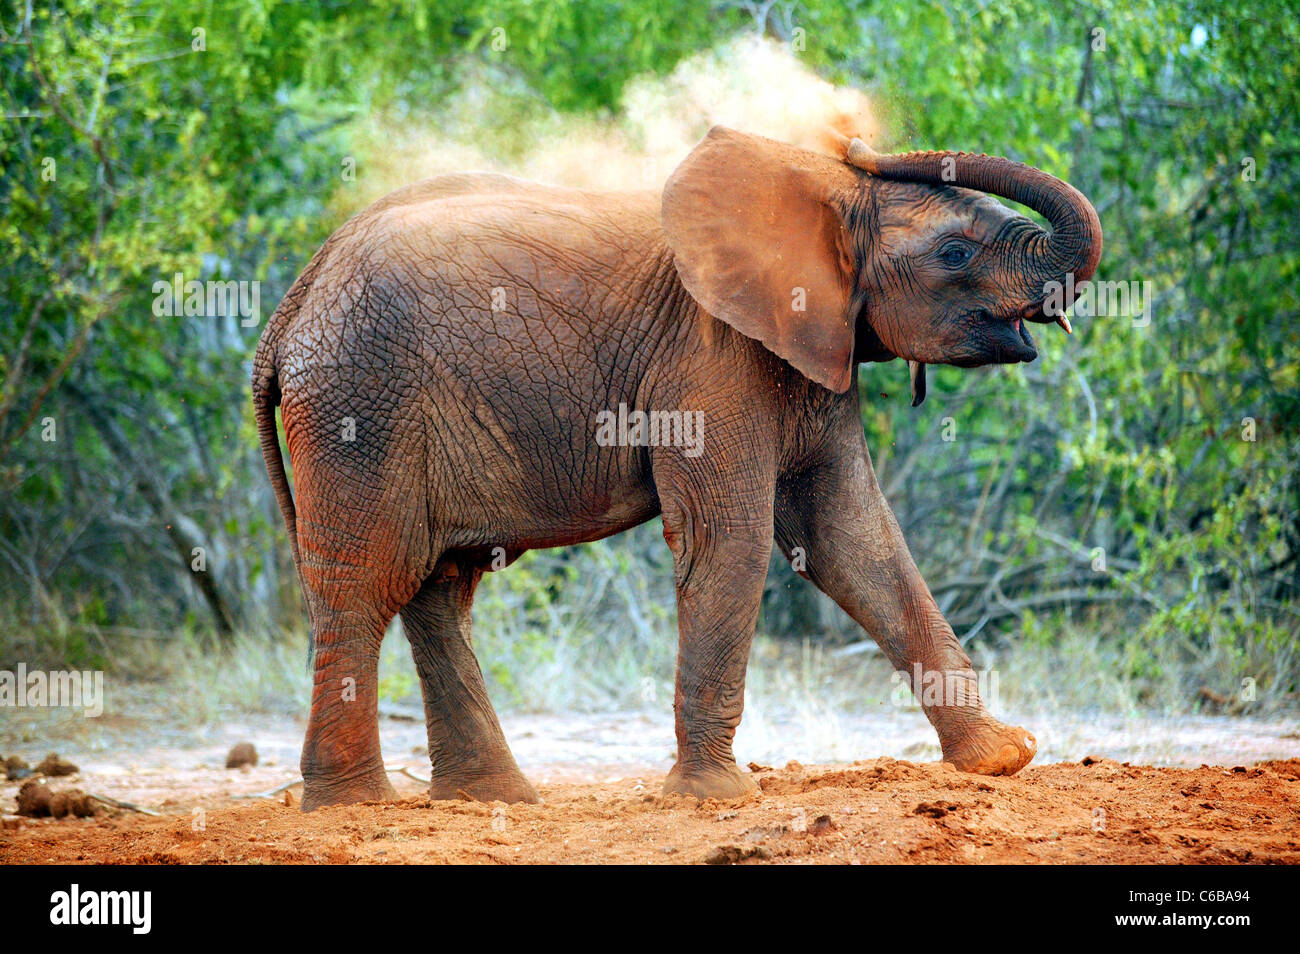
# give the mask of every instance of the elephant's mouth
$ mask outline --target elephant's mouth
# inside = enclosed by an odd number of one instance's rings
[[[1008,317],[995,316],[987,311],[981,310],[974,316],[982,327],[986,329],[988,349],[992,353],[985,358],[987,363],[1007,363],[1032,362],[1038,357],[1038,353],[1023,316],[1018,314]]]
[[[1030,321],[1042,324],[1055,323],[1064,330],[1066,334],[1073,334],[1072,325],[1063,313],[1054,313],[1049,311],[1046,300],[1032,303],[1019,314],[1003,320],[1009,322],[1012,331],[1017,338],[1017,356],[1009,359],[1013,361],[1033,361],[1037,356],[1036,347],[1027,327]]]
[[[1007,337],[1011,339],[1012,347],[1003,349],[1003,353],[1009,356],[1002,360],[1009,362],[1031,362],[1039,356],[1033,339],[1029,332],[1026,322],[1021,318],[1014,318],[1007,327],[1009,332]]]

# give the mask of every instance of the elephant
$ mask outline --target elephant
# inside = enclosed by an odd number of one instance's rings
[[[538,800],[507,745],[471,646],[471,608],[480,579],[529,551],[603,539],[659,516],[673,565],[679,638],[674,704],[677,756],[662,790],[699,797],[736,798],[756,789],[732,754],[741,717],[749,651],[774,543],[875,640],[894,668],[910,678],[936,672],[966,692],[921,700],[947,761],[963,772],[1010,775],[1033,759],[1037,742],[1027,730],[998,722],[979,698],[973,666],[924,582],[877,482],[862,425],[858,364],[902,358],[910,364],[914,404],[924,398],[925,366],[1031,362],[1038,354],[1027,324],[1069,324],[1045,290],[1056,281],[1078,290],[1099,264],[1102,236],[1097,213],[1084,195],[1064,181],[1007,158],[956,152],[877,153],[858,139],[839,138],[833,155],[714,126],[656,192],[595,192],[541,185],[494,173],[447,174],[399,189],[348,220],[321,247],[269,318],[253,359],[252,388],[259,441],[286,526],[310,620],[315,679],[302,757],[303,809],[395,797],[381,758],[377,714],[377,653],[389,623],[400,614],[421,684],[432,769],[431,799]],[[1043,214],[1049,231],[992,197],[1011,199]],[[277,431],[277,405],[294,480],[291,491]]]

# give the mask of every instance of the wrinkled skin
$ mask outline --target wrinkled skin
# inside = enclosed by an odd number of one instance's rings
[[[1043,321],[1041,283],[1024,258],[1046,233],[987,196],[958,187],[885,179],[832,158],[716,128],[657,195],[584,193],[489,175],[447,176],[401,189],[349,221],[326,242],[269,320],[254,363],[254,395],[263,449],[288,527],[312,623],[316,679],[302,760],[304,808],[392,797],[378,747],[376,662],[386,625],[400,613],[422,684],[433,773],[431,796],[536,801],[506,744],[470,645],[470,609],[480,576],[528,550],[602,539],[660,515],[674,562],[680,638],[675,704],[678,756],[665,790],[731,798],[754,788],[733,760],[732,740],[741,716],[747,659],[771,549],[801,554],[807,576],[875,638],[897,670],[944,671],[970,688],[960,703],[926,705],[946,758],[963,771],[1012,774],[1035,754],[1032,735],[994,720],[979,700],[969,661],[921,578],[876,480],[863,434],[854,368],[859,361],[892,359],[972,365],[1034,359],[1022,317]],[[595,439],[598,412],[634,408],[702,413],[703,453],[689,457],[680,446],[601,446]],[[279,402],[294,476],[292,495],[285,478],[273,416]]]

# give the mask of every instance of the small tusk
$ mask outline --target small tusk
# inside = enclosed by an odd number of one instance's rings
[[[1058,315],[1056,318],[1056,323],[1061,327],[1062,327],[1067,334],[1073,334],[1072,327],[1068,319],[1063,315]]]

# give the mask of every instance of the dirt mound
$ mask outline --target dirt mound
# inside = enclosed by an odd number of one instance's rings
[[[760,775],[759,783],[763,793],[775,795],[812,792],[824,788],[832,788],[869,790],[900,782],[928,779],[938,780],[947,773],[956,771],[952,766],[938,763],[921,764],[885,758],[865,763],[856,763],[847,768],[809,770],[796,762],[790,762],[781,773]]]
[[[1252,767],[1151,768],[1101,759],[1030,767],[1012,778],[984,778],[957,773],[941,765],[881,759],[838,766],[759,768],[760,792],[734,803],[655,794],[663,777],[580,784],[539,785],[543,805],[431,801],[414,793],[397,801],[325,809],[306,815],[280,800],[234,801],[156,818],[137,815],[28,819],[0,830],[0,862],[185,863],[745,863],[1158,863],[1300,863],[1300,760],[1268,762]],[[402,779],[398,792],[416,787]]]
[[[79,766],[63,758],[56,753],[49,753],[43,761],[37,765],[35,771],[49,777],[62,777],[76,774],[80,771]]]
[[[19,815],[36,818],[43,817],[62,818],[69,815],[81,818],[90,817],[96,814],[99,806],[95,799],[79,789],[51,790],[42,780],[30,779],[21,786],[16,798]]]
[[[1300,779],[1300,758],[1292,758],[1294,759],[1268,761],[1260,763],[1260,767],[1274,772],[1285,777],[1295,779]]]
[[[238,743],[232,747],[226,758],[226,769],[233,769],[240,768],[244,766],[257,766],[259,759],[258,754],[252,743],[246,741]]]

